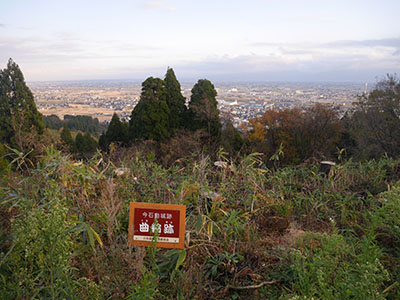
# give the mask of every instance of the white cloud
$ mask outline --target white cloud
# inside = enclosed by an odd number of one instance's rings
[[[198,78],[202,77],[222,79],[249,80],[352,80],[363,80],[388,73],[400,72],[400,39],[353,41],[344,41],[316,44],[307,43],[303,44],[295,43],[290,44],[262,43],[253,44],[236,54],[213,55],[193,57],[185,50],[171,56],[171,50],[128,41],[87,39],[70,32],[59,31],[47,38],[35,36],[24,38],[0,37],[0,60],[4,65],[10,56],[18,63],[27,67],[23,71],[28,74],[30,80],[58,78],[65,79],[100,78],[135,78],[155,75],[159,72],[164,72],[167,65],[173,66],[182,78]]]
[[[341,48],[333,47],[329,48],[323,47],[304,48],[291,46],[279,47],[271,54],[264,55],[259,53],[254,53],[247,55],[211,57],[195,62],[189,62],[180,64],[179,66],[185,75],[196,74],[201,77],[202,76],[219,79],[246,80],[281,80],[318,81],[322,80],[335,81],[355,81],[372,80],[377,76],[388,73],[400,72],[400,61],[390,48],[381,46],[372,48],[356,47],[347,47]]]
[[[14,57],[19,60],[28,60],[39,63],[44,61],[53,62],[60,60],[71,62],[89,59],[113,59],[139,56],[143,58],[147,57],[150,58],[153,52],[160,50],[155,47],[133,43],[108,40],[93,40],[81,38],[77,35],[66,32],[56,32],[51,38],[37,37],[33,36],[25,38],[0,37],[0,59],[4,59],[4,57]]]
[[[141,4],[139,5],[141,8],[153,10],[159,10],[163,11],[172,12],[176,11],[176,8],[172,6],[165,0],[143,0]]]

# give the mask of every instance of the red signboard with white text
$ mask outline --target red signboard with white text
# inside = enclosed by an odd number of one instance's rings
[[[184,205],[162,204],[149,203],[131,202],[130,205],[129,228],[129,233],[128,235],[130,244],[134,246],[151,246],[154,234],[158,232],[158,235],[156,247],[169,248],[173,248],[184,249],[185,218],[186,208]]]

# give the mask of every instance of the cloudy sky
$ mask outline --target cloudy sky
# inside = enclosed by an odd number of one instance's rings
[[[179,79],[208,78],[212,80],[265,81],[372,81],[388,73],[400,73],[400,28],[399,24],[400,0],[196,0],[0,0],[0,67],[4,67],[11,56],[20,66],[28,81],[98,79],[135,79],[142,80],[148,76],[163,76],[168,66],[173,67]]]

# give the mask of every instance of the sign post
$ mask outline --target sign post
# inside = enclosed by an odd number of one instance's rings
[[[130,202],[129,227],[129,234],[128,232],[129,243],[133,246],[152,246],[153,235],[158,232],[158,237],[156,247],[163,248],[169,248],[184,249],[185,225],[186,209],[186,205],[161,204],[134,202]]]

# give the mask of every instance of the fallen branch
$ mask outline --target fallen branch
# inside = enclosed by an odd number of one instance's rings
[[[229,291],[229,289],[240,290],[256,289],[260,288],[265,285],[270,285],[275,284],[281,281],[279,280],[276,280],[272,281],[265,281],[260,283],[256,285],[244,286],[235,286],[229,285],[224,289],[225,293]]]

